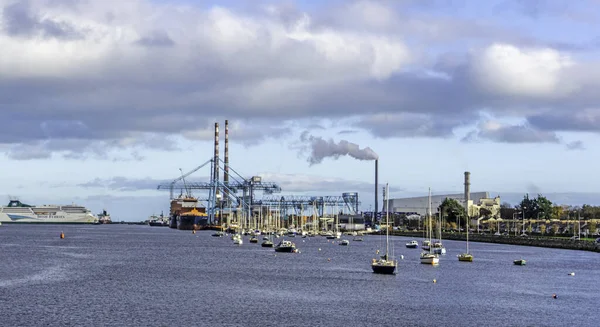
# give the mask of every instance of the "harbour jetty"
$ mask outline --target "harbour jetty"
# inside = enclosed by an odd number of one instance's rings
[[[564,238],[541,236],[526,236],[528,237],[500,235],[502,236],[490,234],[473,234],[475,233],[469,235],[469,242],[480,242],[528,246],[565,249],[590,251],[595,252],[600,252],[600,244],[597,244],[592,241],[582,240],[572,240]],[[442,235],[442,239],[449,240],[466,241],[466,237],[465,233],[445,233]],[[417,232],[397,231],[391,231],[391,235],[399,236],[403,236],[415,238],[424,236],[422,232]]]

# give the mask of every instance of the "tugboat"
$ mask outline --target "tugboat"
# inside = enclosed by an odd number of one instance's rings
[[[291,253],[296,252],[296,248],[294,243],[288,240],[282,240],[275,248],[275,252]]]
[[[153,215],[149,217],[149,221],[148,222],[149,226],[166,227],[170,226],[169,225],[169,220],[167,216],[166,218],[162,212],[160,216]]]
[[[112,223],[110,213],[109,215],[105,209],[102,212],[97,215],[98,217],[98,223],[101,224],[108,224]]]

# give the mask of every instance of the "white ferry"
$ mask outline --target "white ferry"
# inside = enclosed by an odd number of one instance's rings
[[[98,218],[85,207],[76,205],[51,205],[33,206],[25,204],[16,199],[12,199],[7,206],[0,206],[0,222],[5,223],[75,223],[94,224],[98,223]]]

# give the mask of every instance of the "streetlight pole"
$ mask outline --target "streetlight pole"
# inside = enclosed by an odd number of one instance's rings
[[[522,234],[525,234],[525,213],[526,207],[523,207],[523,221],[522,230]]]

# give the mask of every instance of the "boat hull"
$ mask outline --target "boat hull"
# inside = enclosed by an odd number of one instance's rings
[[[421,264],[430,264],[434,265],[439,264],[439,257],[435,256],[424,256],[426,257],[421,257],[420,260]]]
[[[406,244],[406,248],[409,248],[414,249],[418,247],[418,244]]]
[[[83,214],[68,214],[64,213],[55,215],[61,218],[57,218],[49,217],[44,215],[26,214],[12,214],[0,213],[0,222],[10,224],[96,224],[99,222],[96,216]]]
[[[392,265],[372,265],[372,267],[373,273],[378,274],[386,274],[391,275],[395,274],[396,266]]]
[[[518,265],[522,266],[526,265],[526,261],[524,260],[514,260],[514,262],[512,262],[516,265]]]
[[[274,247],[274,244],[271,242],[268,243],[264,242],[260,245],[263,247],[272,248]]]
[[[473,256],[469,254],[462,254],[458,256],[458,260],[464,262],[472,262],[473,260]]]
[[[276,247],[275,250],[277,252],[286,253],[290,253],[294,252],[295,248],[293,247],[289,247],[285,246],[287,247]]]
[[[436,254],[442,255],[446,254],[446,249],[444,248],[434,248],[433,247],[432,252]]]

